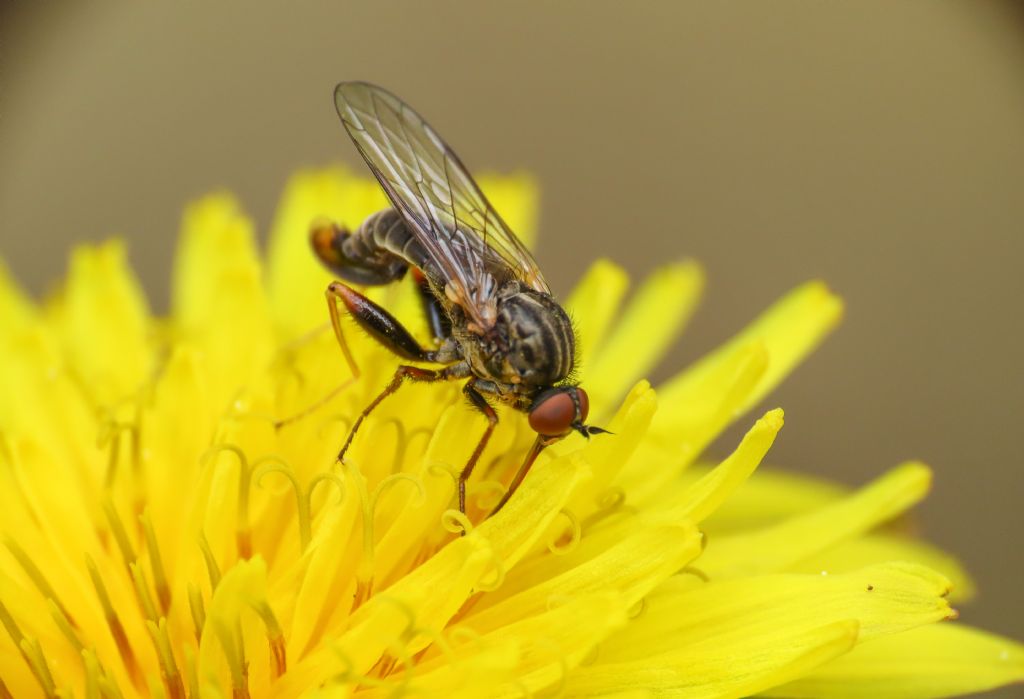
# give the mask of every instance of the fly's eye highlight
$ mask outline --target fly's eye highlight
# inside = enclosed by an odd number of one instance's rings
[[[577,408],[570,391],[558,391],[543,397],[534,405],[529,414],[529,423],[532,429],[543,436],[556,436],[566,434],[577,420]],[[589,408],[589,400],[585,391],[581,389],[572,389],[576,394],[579,405],[579,422],[583,422],[587,416]]]

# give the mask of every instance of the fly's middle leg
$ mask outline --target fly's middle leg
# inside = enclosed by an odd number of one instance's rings
[[[435,382],[462,378],[467,374],[463,363],[436,370],[427,369],[406,365],[399,365],[392,379],[382,392],[362,411],[350,430],[345,442],[339,452],[337,458],[338,462],[344,462],[344,457],[358,430],[367,416],[387,397],[396,392],[406,379],[422,382]]]

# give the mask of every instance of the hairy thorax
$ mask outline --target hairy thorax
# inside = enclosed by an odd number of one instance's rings
[[[572,370],[575,346],[571,323],[564,310],[548,295],[528,288],[519,282],[508,282],[498,292],[495,324],[482,334],[466,332],[457,338],[467,360],[477,376],[497,383],[518,385],[525,389],[549,387],[566,379]]]

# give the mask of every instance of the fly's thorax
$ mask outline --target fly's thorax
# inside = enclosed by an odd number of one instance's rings
[[[495,324],[483,336],[479,336],[466,348],[469,361],[476,371],[486,378],[503,383],[527,386],[550,386],[564,380],[572,370],[575,346],[571,323],[565,311],[548,295],[528,288],[517,282],[511,282],[501,289],[497,299]]]

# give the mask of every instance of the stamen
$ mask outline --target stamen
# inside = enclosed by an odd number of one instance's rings
[[[104,495],[101,505],[121,554],[125,566],[128,567],[136,560],[136,556],[134,552],[123,523],[118,514],[109,495]]]
[[[239,464],[239,471],[236,520],[236,545],[238,556],[242,559],[249,559],[252,555],[251,528],[249,522],[249,491],[252,478],[252,471],[246,455],[238,446],[227,444],[217,444],[209,448],[201,459],[203,463],[225,451],[235,455]]]
[[[221,574],[215,557],[205,536],[205,533],[201,531],[198,542],[208,571],[208,576],[210,581],[211,593],[216,590],[221,578]]]
[[[458,479],[455,468],[450,464],[437,460],[433,460],[426,464],[426,469],[429,475],[444,476],[448,476],[451,480],[453,486],[457,485]]]
[[[597,509],[583,520],[581,524],[581,530],[585,531],[589,529],[620,510],[624,507],[626,496],[625,492],[621,487],[615,486],[605,490],[597,500]]]
[[[383,422],[384,425],[394,425],[396,432],[396,447],[392,464],[391,473],[394,474],[401,471],[409,446],[414,438],[421,435],[427,436],[428,440],[432,435],[432,429],[425,427],[419,427],[407,432],[403,421],[396,417],[392,417]]]
[[[186,644],[184,648],[185,664],[185,673],[188,684],[188,697],[191,699],[199,699],[200,695],[198,679],[196,652],[192,646]]]
[[[178,670],[172,650],[165,617],[161,618],[158,624],[147,620],[146,626],[156,649],[161,670],[161,677],[170,699],[185,699],[186,695],[182,678]]]
[[[190,582],[188,585],[188,595],[190,611],[194,626],[194,629],[197,642],[201,641],[202,634],[205,624],[205,611],[204,602],[198,586]]]
[[[484,512],[490,512],[504,495],[506,490],[505,485],[496,480],[483,480],[467,486],[467,501],[473,499],[477,508]],[[480,497],[483,492],[484,496]]]
[[[149,592],[144,573],[140,566],[133,562],[129,567],[137,598],[144,616],[148,621],[155,622],[158,620],[159,616],[152,597]]]
[[[101,695],[105,699],[124,699],[124,696],[119,687],[111,677],[105,675],[100,677],[99,684]]]
[[[133,486],[137,485],[141,467],[141,414],[142,410],[141,397],[133,398],[135,411],[132,420],[128,422],[117,420],[108,411],[101,420],[100,433],[97,440],[100,447],[110,445],[107,470],[104,480],[104,489],[109,492],[113,485],[117,472],[117,467],[120,461],[120,449],[122,438],[130,439],[130,457],[131,471],[134,477]],[[133,511],[138,514],[143,508],[143,498],[136,488],[133,497]]]
[[[284,674],[287,668],[285,639],[281,628],[269,604],[265,599],[252,605],[266,627],[272,661],[271,670],[271,681],[276,680]]]
[[[646,611],[647,605],[646,598],[640,598],[637,602],[630,607],[626,612],[627,618],[632,620],[637,618]]]
[[[567,542],[562,543],[565,536],[565,531],[547,544],[547,548],[552,554],[559,555],[564,555],[569,553],[577,547],[581,539],[582,529],[579,520],[574,513],[564,508],[558,513],[565,517],[569,522],[570,528],[568,532],[569,538]]]
[[[56,699],[57,695],[55,683],[40,646],[36,639],[26,637],[20,629],[4,603],[0,600],[0,621],[3,625],[48,699]]]
[[[160,606],[162,615],[166,616],[169,612],[171,600],[171,591],[161,557],[157,539],[148,509],[139,517],[142,525],[154,580],[154,586]]]
[[[239,653],[239,661],[242,667],[242,680],[240,684],[231,688],[231,695],[232,699],[250,699],[249,690],[249,662],[246,658],[246,647],[245,640],[242,635],[242,621],[238,619],[234,623],[234,639],[238,645]]]
[[[538,637],[533,644],[537,647],[546,646],[549,650],[557,659],[560,672],[558,679],[558,684],[552,689],[545,689],[545,696],[560,697],[564,694],[570,669],[564,652],[559,644],[552,640],[544,637]]]
[[[355,609],[362,605],[372,594],[374,562],[373,514],[365,480],[356,464],[350,460],[344,465],[350,479],[354,485],[360,501],[363,526],[362,538],[363,548],[363,554],[356,568],[356,581],[357,585],[353,607]]]
[[[47,603],[51,616],[61,632],[75,649],[77,653],[81,654],[85,649],[75,630],[63,612],[53,599],[47,599]]]
[[[277,457],[264,457],[258,461],[263,463],[252,470],[252,478],[257,487],[262,487],[262,483],[265,476],[270,473],[278,473],[285,477],[292,488],[296,503],[301,549],[304,553],[311,538],[311,530],[308,498],[304,497],[301,486],[291,467]]]
[[[99,684],[101,676],[101,672],[98,660],[93,649],[85,649],[82,653],[82,657],[85,670],[85,693],[86,699],[100,699],[100,688]]]
[[[504,564],[498,553],[490,542],[486,542],[485,544],[492,558],[494,565],[494,576],[490,581],[478,580],[474,587],[476,592],[490,592],[498,589],[503,583],[506,576],[506,572]]]
[[[248,687],[247,668],[245,659],[244,646],[240,624],[235,624],[233,628],[229,628],[222,622],[213,617],[211,621],[214,631],[222,646],[231,676],[233,699],[249,699],[250,695]]]
[[[97,567],[91,557],[87,556],[86,561],[89,574],[104,612],[105,617],[122,659],[124,665],[136,689],[142,690],[144,680],[123,626],[120,621],[114,609]]]
[[[375,675],[383,679],[389,677],[398,666],[403,668],[402,677],[388,695],[393,696],[401,696],[405,694],[412,680],[414,672],[414,666],[413,659],[406,648],[396,643],[388,644],[388,650],[369,671],[370,675]]]
[[[426,489],[421,479],[415,475],[403,473],[394,473],[381,480],[370,499],[370,504],[371,516],[375,515],[379,501],[384,492],[390,489],[396,484],[401,481],[406,481],[411,483],[415,486],[418,493],[418,497],[414,507],[420,507],[425,503],[426,497]]]
[[[448,509],[443,512],[441,516],[441,523],[443,528],[451,533],[466,536],[472,532],[474,527],[472,523],[465,514],[453,509]]]
[[[88,648],[82,651],[82,658],[86,673],[86,699],[125,699],[120,689],[100,662],[94,649]]]
[[[77,625],[46,578],[24,550],[13,538],[6,536],[5,544],[35,586],[45,598],[53,600],[72,626],[77,629]]]
[[[314,493],[317,487],[321,483],[330,483],[335,485],[339,496],[338,504],[344,499],[346,492],[345,485],[343,479],[334,473],[328,472],[323,472],[314,476],[310,481],[307,490],[304,504],[306,513],[306,537],[303,552],[311,539],[311,524],[312,502]],[[300,525],[303,523],[300,518]]]
[[[317,438],[321,439],[327,437],[327,428],[336,422],[344,426],[344,430],[339,430],[343,435],[351,431],[352,421],[347,417],[343,415],[333,415],[326,418],[317,428]]]
[[[708,575],[698,568],[693,566],[685,566],[676,573],[678,575],[691,575],[698,578],[703,582],[706,583],[710,582],[710,578]]]
[[[361,687],[374,688],[383,688],[389,686],[390,683],[377,677],[366,674],[359,673],[355,671],[355,665],[347,653],[334,642],[331,646],[331,649],[342,663],[344,663],[344,668],[333,679],[338,683],[344,685],[353,685]],[[388,697],[395,697],[401,695],[392,693]]]
[[[39,683],[48,699],[60,699],[57,691],[53,677],[38,640],[34,638],[24,637],[18,645],[23,657],[28,663],[33,674]]]

